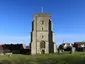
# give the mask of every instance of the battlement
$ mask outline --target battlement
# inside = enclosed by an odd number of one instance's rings
[[[47,13],[37,13],[39,14],[34,14],[34,16],[41,17],[51,17],[51,14]]]

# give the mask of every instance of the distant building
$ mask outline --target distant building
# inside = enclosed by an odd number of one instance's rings
[[[26,49],[30,49],[30,46],[26,46]]]
[[[0,53],[3,53],[3,45],[0,45]]]
[[[71,48],[72,47],[72,43],[64,43],[64,49],[69,48]]]
[[[20,44],[2,44],[4,45],[0,45],[0,53],[7,53],[20,54],[30,54],[31,51],[30,48],[26,48],[26,45]]]
[[[74,46],[76,49],[76,51],[85,51],[85,42],[74,42]]]
[[[26,49],[26,45],[24,44],[22,44],[24,49]]]
[[[67,51],[71,51],[73,46],[73,44],[71,43],[63,43],[59,45],[58,50],[61,49],[59,50]]]
[[[23,44],[4,44],[3,47],[4,53],[11,52],[15,54],[19,54],[21,49],[24,49]]]

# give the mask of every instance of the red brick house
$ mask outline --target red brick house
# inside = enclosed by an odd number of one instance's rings
[[[76,49],[76,51],[85,51],[85,42],[74,42],[74,46]]]

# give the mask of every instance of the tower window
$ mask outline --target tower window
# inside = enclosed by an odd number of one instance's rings
[[[42,29],[43,31],[43,26]]]
[[[44,37],[42,34],[42,39]]]
[[[42,21],[42,26],[44,23],[44,21]]]
[[[40,44],[40,48],[45,48],[45,41],[41,41]]]

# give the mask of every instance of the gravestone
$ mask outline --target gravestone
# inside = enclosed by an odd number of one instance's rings
[[[72,47],[72,52],[75,52],[75,47]]]

